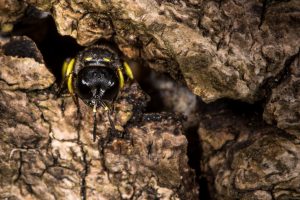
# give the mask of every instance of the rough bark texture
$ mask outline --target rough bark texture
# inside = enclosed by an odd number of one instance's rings
[[[266,106],[264,114],[264,119],[269,123],[275,123],[279,128],[283,129],[292,134],[299,136],[300,130],[300,53],[298,53],[292,61],[290,67],[289,65],[288,72],[289,76],[275,88],[272,90],[272,94]]]
[[[18,1],[10,2],[10,10],[5,3],[1,10],[4,14],[0,23],[19,18],[27,5],[32,5],[46,11],[50,11],[56,22],[59,33],[63,35],[69,35],[75,38],[80,45],[89,45],[100,39],[108,39],[113,40],[127,57],[135,59],[142,58],[155,70],[170,73],[175,79],[184,82],[197,95],[201,96],[204,101],[209,102],[224,97],[251,102],[258,100],[266,96],[270,90],[276,91],[276,87],[285,76],[291,60],[298,54],[300,41],[300,1],[296,0],[281,1],[267,0],[236,1],[232,0],[220,1],[215,0],[205,1],[159,1],[151,0],[139,1],[125,0],[101,1],[28,1],[24,3]],[[290,90],[296,90],[294,84],[288,86]],[[299,125],[295,128],[299,131]]]
[[[3,27],[3,26],[11,23],[15,23],[17,20],[23,16],[27,5],[24,1],[12,0],[4,0],[0,2],[0,17],[1,31]]]
[[[264,113],[243,115],[221,107],[206,107],[198,102],[196,97],[167,80],[159,80],[153,86],[160,90],[161,102],[165,110],[179,112],[187,116],[187,127],[195,126],[200,121],[199,136],[202,149],[201,172],[208,180],[210,193],[213,199],[300,199],[299,185],[300,169],[299,165],[300,101],[300,57],[300,0],[205,0],[184,0],[180,1],[148,0],[116,0],[106,1],[92,0],[88,1],[62,0],[58,1],[28,0],[24,1],[1,1],[0,6],[0,23],[2,32],[9,30],[9,24],[17,23],[33,6],[53,15],[59,34],[73,37],[80,45],[87,46],[104,39],[116,44],[127,58],[141,60],[156,71],[169,73],[176,81],[187,85],[190,90],[208,103],[224,97],[251,103],[265,100]],[[143,114],[147,97],[136,84],[128,85],[118,100],[114,117],[118,130],[126,133],[124,137],[108,134],[109,124],[103,110],[98,117],[98,144],[92,142],[90,133],[92,119],[90,108],[81,105],[84,114],[80,134],[77,130],[76,109],[69,96],[63,103],[61,98],[55,100],[49,87],[53,82],[53,77],[46,69],[42,58],[33,43],[27,43],[25,38],[15,38],[8,44],[1,40],[0,100],[2,136],[0,140],[1,178],[0,196],[6,197],[46,199],[65,198],[73,199],[87,197],[91,199],[104,198],[108,199],[119,198],[148,199],[163,198],[197,199],[197,193],[191,170],[187,165],[186,149],[187,143],[176,117],[165,114]],[[26,44],[28,51],[20,52],[13,42]],[[263,119],[271,125],[263,124]]]
[[[233,112],[225,107],[212,107],[202,118],[198,133],[200,138],[203,152],[201,167],[204,174],[210,182],[210,193],[214,199],[240,199],[247,200],[300,199],[299,187],[300,177],[300,159],[299,155],[300,147],[299,139],[286,133],[281,130],[262,123],[261,117],[256,115],[242,115],[241,112]]]
[[[148,61],[151,67],[157,70],[168,72],[177,79],[182,77],[192,91],[208,102],[223,97],[227,97],[252,102],[261,98],[261,88],[267,80],[276,79],[284,68],[287,61],[299,51],[300,36],[299,15],[300,4],[299,0],[281,1],[255,0],[238,2],[233,0],[219,1],[159,1],[151,0],[139,1],[125,0],[101,1],[63,1],[50,2],[40,1],[27,1],[32,5],[51,12],[56,22],[59,33],[72,36],[82,45],[89,45],[101,38],[114,39],[124,53],[129,57],[136,58],[141,54],[142,58]]]
[[[98,114],[97,133],[97,142],[93,143],[91,133],[93,121],[91,109],[81,102],[82,121],[80,129],[77,128],[78,121],[76,117],[77,109],[71,97],[60,98],[56,99],[49,88],[54,82],[54,77],[47,69],[44,64],[37,63],[34,58],[9,56],[1,54],[1,64],[0,107],[1,111],[0,124],[1,133],[0,140],[0,199],[19,199],[157,199],[197,199],[198,189],[194,179],[194,174],[188,166],[186,153],[187,139],[182,135],[180,119],[165,113],[158,113],[146,114],[142,112],[148,100],[148,96],[144,94],[137,84],[127,85],[120,95],[115,105],[115,112],[113,119],[120,134],[109,132],[109,122],[104,110]],[[18,41],[27,41],[26,46],[31,41],[23,37]],[[39,74],[37,79],[35,73]]]

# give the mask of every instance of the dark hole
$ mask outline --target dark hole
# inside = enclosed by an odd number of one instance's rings
[[[56,27],[54,20],[51,16],[42,16],[47,14],[45,14],[32,7],[29,7],[26,12],[25,16],[15,25],[12,35],[15,36],[27,36],[34,41],[41,52],[45,61],[46,65],[50,70],[56,77],[59,82],[61,79],[61,68],[63,63],[66,58],[74,57],[83,47],[77,44],[75,39],[69,36],[63,36],[58,33]]]

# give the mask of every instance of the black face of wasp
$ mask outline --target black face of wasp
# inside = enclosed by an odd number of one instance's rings
[[[103,102],[111,102],[117,97],[119,90],[119,79],[117,75],[113,69],[106,67],[88,66],[81,69],[78,73],[76,80],[76,92],[81,99],[86,103],[91,106],[97,104],[97,107],[101,106]]]
[[[124,88],[124,78],[123,73],[125,73],[129,79],[133,80],[133,75],[129,65],[125,62],[123,62],[117,52],[106,46],[96,45],[90,47],[79,53],[76,57],[69,60],[64,63],[62,71],[63,80],[59,90],[60,92],[64,84],[67,84],[68,90],[77,106],[79,113],[80,113],[78,97],[84,101],[88,105],[93,108],[94,127],[93,128],[93,141],[96,141],[96,115],[98,107],[103,106],[107,112],[110,123],[113,130],[115,129],[113,122],[110,116],[110,109],[108,105],[114,102],[118,95],[120,89]]]

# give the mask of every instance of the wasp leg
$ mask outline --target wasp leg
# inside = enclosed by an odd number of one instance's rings
[[[77,108],[77,117],[80,117],[81,115],[80,106],[78,96],[74,94],[71,94],[73,100]]]
[[[76,118],[79,119],[81,119],[81,111],[79,101],[78,96],[74,94],[71,94],[73,101],[75,104],[77,108],[77,114]]]
[[[55,94],[56,99],[57,98],[61,96],[62,90],[63,90],[65,85],[67,82],[68,77],[65,77],[60,84]]]
[[[102,101],[102,105],[107,113],[110,124],[112,130],[115,131],[115,129],[116,131],[115,126],[112,119],[111,118],[111,109],[103,102]]]
[[[97,141],[96,140],[96,136],[97,122],[97,115],[96,117],[97,113],[97,103],[95,103],[93,109],[93,130],[92,134],[93,136],[93,142]]]
[[[73,60],[72,58],[68,64],[66,71],[66,76],[68,77],[67,84],[68,89],[71,94],[74,94],[74,91],[72,81],[74,75],[73,70],[75,61],[74,57]]]
[[[110,105],[110,109],[113,114],[115,111],[115,103],[117,98],[116,98],[114,99],[113,99]]]
[[[71,85],[68,83],[72,82],[72,78],[73,70],[75,61],[74,57],[73,59],[64,61],[62,68],[62,76],[63,78],[56,94],[57,99],[60,95],[63,89],[66,84],[68,85],[68,89],[71,94],[73,93],[73,88],[71,87],[70,89],[69,85]]]
[[[121,67],[118,67],[117,70],[119,81],[119,87],[121,90],[124,86],[124,78]]]
[[[71,95],[74,102],[77,108],[77,116],[76,116],[78,124],[77,125],[78,134],[80,132],[82,116],[80,108],[80,106],[79,102],[78,97],[75,93],[73,87],[73,78],[75,75],[73,72],[75,61],[75,60],[73,57],[68,63],[64,62],[62,73],[65,74],[64,82],[66,82],[68,90]]]
[[[118,131],[115,127],[115,125],[111,117],[112,113],[112,109],[111,109],[103,102],[102,101],[102,105],[107,113],[107,115],[109,120],[110,126],[110,130],[109,128],[107,138],[107,143],[113,142],[112,141],[113,139],[117,137],[117,138],[121,137],[118,135],[120,135],[120,131]]]
[[[63,97],[61,101],[60,107],[62,114],[63,118],[65,115],[64,116],[65,109],[65,102]]]
[[[113,132],[117,132],[116,131],[115,125],[112,119],[111,118],[111,114],[109,109],[107,112],[109,121],[110,123],[111,128]]]
[[[132,80],[134,79],[134,78],[131,68],[127,62],[124,62],[123,64],[126,75]]]
[[[111,108],[107,107],[104,103],[103,107],[107,110],[108,117],[110,124],[111,128],[108,133],[107,138],[108,143],[112,142],[115,138],[123,139],[127,140],[131,140],[132,139],[129,134],[128,134],[126,130],[122,131],[117,130],[115,127],[115,125],[111,117],[112,113],[114,113],[115,108],[114,105],[114,100],[111,105]]]

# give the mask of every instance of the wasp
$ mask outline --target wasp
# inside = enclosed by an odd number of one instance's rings
[[[74,101],[80,114],[78,97],[87,105],[92,108],[94,124],[93,125],[93,140],[95,143],[96,137],[96,120],[97,109],[100,107],[104,107],[107,112],[111,127],[113,129],[115,128],[110,116],[110,111],[109,107],[114,103],[120,91],[124,86],[125,81],[124,74],[131,80],[134,79],[132,71],[128,63],[122,60],[119,53],[108,46],[102,45],[95,45],[85,49],[77,54],[76,58],[72,58],[65,61],[62,68],[62,81],[58,92],[60,93],[62,88],[66,86]]]

